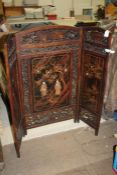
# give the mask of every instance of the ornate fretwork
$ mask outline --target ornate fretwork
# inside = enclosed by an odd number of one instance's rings
[[[7,47],[8,51],[7,49],[8,53],[8,61],[11,68],[16,60],[16,50],[15,37],[9,36],[8,41]]]
[[[10,67],[12,67],[12,66],[16,60],[16,55],[15,50],[14,53],[13,51],[11,55],[9,55],[9,61],[8,59]]]
[[[63,106],[74,105],[76,102],[76,93],[78,69],[79,68],[75,65],[78,65],[78,58],[80,53],[78,47],[75,45],[70,44],[72,45],[61,46],[55,47],[57,46],[53,46],[53,49],[55,52],[51,52],[51,47],[48,47],[45,51],[45,55],[41,55],[41,50],[38,57],[31,56],[30,59],[22,59],[21,62],[22,75],[24,92],[24,108],[29,127],[34,127],[35,123],[35,120],[37,124],[46,119],[45,119],[37,117],[37,114],[34,115],[33,111],[41,111],[45,109],[50,108],[51,110],[52,106],[52,100],[51,102],[51,106],[48,104],[46,108],[42,103],[48,103],[48,99],[48,97],[51,101],[54,96],[54,99],[57,103],[53,104],[54,109],[56,110],[51,114],[51,119],[53,113],[53,122],[57,121],[56,117],[54,117],[54,112],[59,116],[60,116],[59,112],[61,111],[57,112],[58,105],[57,104],[59,102],[59,108]],[[50,77],[54,76],[56,80],[58,80],[60,84],[61,94],[63,93],[64,95],[59,96],[54,95],[55,93],[55,84],[58,82],[56,81],[54,83],[50,83],[50,86],[48,81],[53,82]],[[39,84],[37,83],[41,83],[38,88],[38,90],[42,88],[42,91],[36,93],[36,84]],[[64,117],[61,116],[63,120],[67,119],[67,112],[66,112]],[[28,119],[32,116],[28,115],[30,114],[34,117],[33,118],[32,120]],[[53,88],[52,94],[48,92]],[[47,95],[47,94],[52,95],[50,99]],[[43,117],[42,113],[38,112],[38,115],[42,115]],[[62,83],[63,83],[67,84],[63,87]],[[63,108],[61,110],[64,114]],[[48,118],[47,123],[50,122]],[[43,89],[42,87],[42,83],[44,87]],[[61,99],[65,99],[62,102]],[[46,115],[47,118],[50,115]],[[73,107],[72,109],[72,114],[73,112]],[[48,76],[49,74],[49,79],[48,80]],[[71,79],[72,76],[72,81],[69,79]],[[71,85],[70,86],[70,81],[71,81]],[[71,119],[74,116],[72,115]],[[63,48],[65,48],[64,52]],[[60,77],[60,81],[59,79],[59,75]],[[58,53],[56,53],[57,50]],[[31,72],[32,69],[32,74]],[[36,120],[35,118],[36,115]]]
[[[87,54],[85,53],[83,58],[84,62],[84,67],[82,76],[84,77],[82,82],[81,95],[81,104],[87,108],[88,109],[92,111],[97,112],[99,111],[99,104],[100,92],[102,87],[103,81],[103,77],[104,71],[103,73],[104,65],[104,59],[97,56],[91,55],[92,54]],[[85,59],[86,58],[88,59]]]
[[[21,63],[22,75],[23,82],[24,94],[24,102],[25,108],[24,106],[25,112],[26,113],[30,113],[32,109],[33,103],[32,98],[30,98],[32,95],[34,93],[29,90],[33,88],[28,88],[32,86],[31,83],[32,79],[31,70],[33,58],[35,61],[35,59],[40,60],[39,58],[41,58],[43,62],[43,60],[44,56],[38,56],[37,58],[33,56],[31,59],[22,59]],[[63,50],[64,47],[67,52],[72,54],[71,67],[73,72],[72,73],[72,78],[71,93],[71,97],[70,104],[74,104],[75,102],[76,86],[77,76],[78,68],[75,66],[78,65],[78,61],[79,53],[78,47],[75,45],[67,45],[66,47],[64,46],[58,47],[54,46],[52,47],[55,52],[59,50],[60,53],[64,53]],[[46,52],[45,53],[46,59],[48,54],[49,56],[50,52],[51,54],[51,47],[47,47],[49,48],[45,49]],[[48,59],[49,59],[49,57],[48,55]],[[63,65],[63,64],[64,63],[60,64]],[[41,50],[40,53],[41,55]],[[38,110],[40,110],[39,108]]]
[[[74,50],[79,49],[80,49],[79,46],[80,45],[76,45],[79,43],[75,44],[72,44],[72,42],[70,46],[69,44],[63,45],[59,45],[51,47],[50,45],[50,47],[46,47],[36,48],[37,47],[33,48],[25,48],[23,49],[22,47],[22,50],[20,50],[19,54],[23,56],[27,56],[25,55],[29,56],[28,55],[40,54],[42,52],[43,53],[47,52],[51,52],[61,50],[62,51],[63,50],[64,51],[68,49]]]
[[[91,31],[93,30],[89,31],[91,30],[85,32],[84,40],[88,42],[93,43],[93,45],[98,44],[102,45],[103,46],[107,45],[108,41],[107,37],[102,36],[105,34],[102,32],[97,31],[99,30],[95,31]]]
[[[7,43],[8,54],[9,58],[13,53],[13,52],[17,51],[16,50],[15,37],[11,35],[8,37],[8,45]]]
[[[96,54],[103,55],[103,56],[107,56],[107,53],[105,52],[105,48],[101,47],[99,47],[96,45],[92,45],[92,43],[84,43],[84,50],[92,52]]]
[[[101,116],[103,101],[104,94],[105,82],[107,67],[108,56],[106,52],[105,51],[106,48],[108,48],[109,38],[104,37],[104,30],[99,28],[93,28],[93,26],[90,30],[90,28],[84,28],[84,37],[83,52],[81,62],[82,62],[81,67],[82,72],[81,73],[80,95],[80,101],[79,118],[89,125],[95,129],[95,134],[97,135],[98,134],[99,124]]]
[[[48,111],[37,113],[39,114],[35,113],[32,115],[30,114],[26,116],[27,129],[28,128],[30,128],[43,125],[46,124],[47,124],[60,121],[71,119],[73,119],[75,114],[74,113],[74,107],[70,106],[66,106],[68,107],[60,108],[56,108],[56,110],[49,110],[49,113]]]
[[[26,113],[30,113],[31,111],[31,104],[30,95],[31,97],[30,90],[30,81],[28,80],[30,80],[29,76],[30,76],[29,70],[30,66],[30,61],[29,61],[25,59],[23,59],[21,63],[22,73],[23,88],[24,90],[24,103],[23,101],[24,105],[24,112]]]
[[[51,29],[47,29],[49,30],[43,30],[31,32],[28,34],[27,34],[20,39],[21,44],[30,44],[39,43],[39,44],[43,43],[56,42],[60,41],[60,42],[65,40],[69,41],[68,40],[72,41],[70,40],[78,40],[79,38],[79,33],[76,31],[71,31],[67,29],[66,30],[64,29],[53,29],[55,30]]]
[[[90,124],[90,126],[95,128],[97,126],[95,125],[99,126],[96,124],[100,124],[96,122],[100,121],[99,120],[96,114],[93,113],[88,110],[84,109],[86,108],[81,108],[80,119],[86,123]]]
[[[24,112],[30,127],[34,127],[35,116],[37,123],[44,120],[43,118],[38,118],[36,113],[33,112],[38,112],[38,115],[41,115],[40,112],[45,110],[46,111],[53,108],[55,109],[54,112],[56,112],[59,117],[60,113],[55,111],[60,108],[76,104],[76,93],[78,74],[78,65],[80,54],[81,45],[80,36],[80,29],[76,29],[70,30],[71,29],[66,27],[62,28],[56,27],[51,28],[51,27],[47,29],[30,31],[28,33],[22,34],[19,38],[20,43],[18,53],[21,63],[22,74],[24,93]],[[54,113],[52,113],[49,120],[51,120],[53,114],[53,122],[56,121],[54,117]],[[28,119],[30,113],[33,117],[33,121]],[[65,119],[66,117],[62,117]],[[34,46],[35,43],[35,48]],[[29,47],[32,46],[34,47]],[[72,111],[73,113],[73,108]],[[29,123],[30,120],[30,125]]]

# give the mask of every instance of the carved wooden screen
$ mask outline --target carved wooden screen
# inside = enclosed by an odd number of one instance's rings
[[[57,26],[45,26],[41,27],[38,27],[21,32],[16,34],[17,57],[20,63],[20,68],[21,82],[20,89],[22,93],[22,103],[23,113],[26,119],[26,127],[30,128],[54,122],[70,119],[75,117],[76,111],[76,90],[79,77],[80,58],[82,42],[81,39],[82,31],[78,28],[73,27]]]
[[[97,136],[99,127],[103,102],[104,89],[105,85],[106,72],[108,60],[108,56],[104,49],[108,47],[109,39],[104,37],[104,30],[95,27],[91,28],[84,27],[84,29],[75,27],[65,26],[54,26],[43,26],[34,28],[19,32],[10,37],[7,44],[5,53],[6,57],[6,63],[10,104],[12,116],[14,139],[17,153],[20,157],[19,150],[22,137],[26,134],[26,130],[35,127],[43,125],[73,118],[78,122],[80,119],[95,129],[95,133]]]
[[[104,37],[104,30],[99,28],[93,28],[84,28],[84,36],[83,49],[81,65],[81,78],[80,97],[80,113],[77,117],[82,120],[95,129],[95,134],[97,135],[98,133],[101,116],[102,111],[103,101],[104,92],[106,75],[107,71],[108,55],[105,51],[105,49],[109,47],[109,38]]]

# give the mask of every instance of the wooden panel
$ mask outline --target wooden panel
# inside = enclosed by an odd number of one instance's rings
[[[71,93],[71,54],[67,53],[61,54],[62,53],[58,54],[52,54],[54,55],[49,54],[44,56],[41,56],[37,58],[33,58],[32,61],[32,77],[33,97],[33,109],[35,112],[41,110],[41,111],[49,109],[55,107],[65,106],[69,104]]]
[[[103,85],[104,70],[105,68],[104,58],[102,57],[93,55],[89,53],[84,53],[82,62],[84,66],[82,71],[83,71],[82,75],[83,80],[81,86],[82,84],[81,91],[81,95],[82,97],[80,103],[85,107],[91,111],[95,113],[99,113],[100,109],[100,105],[99,100],[100,102],[100,97]]]
[[[108,59],[108,55],[105,51],[105,49],[109,47],[109,44],[110,38],[108,38],[104,37],[104,30],[96,27],[94,28],[95,27],[91,28],[84,28],[84,34],[83,51],[81,63],[81,77],[80,96],[80,107],[79,118],[89,125],[90,126],[95,129],[95,134],[97,135],[98,133],[101,116],[102,111],[103,103],[104,92],[106,79],[107,69]]]
[[[23,99],[22,103],[26,120],[27,128],[35,127],[38,126],[69,119],[75,117],[75,109],[74,107],[76,103],[76,91],[78,80],[81,49],[81,43],[82,45],[81,39],[82,31],[78,28],[72,27],[58,26],[52,25],[54,26],[45,26],[34,28],[24,31],[20,32],[16,34],[17,52],[18,59],[20,63],[20,74],[22,75],[21,86],[23,94]]]
[[[18,158],[19,156],[20,158],[20,147],[22,139],[23,136],[26,135],[25,124],[25,119],[22,114],[21,103],[21,98],[19,88],[19,80],[18,67],[16,53],[15,38],[11,35],[8,39],[7,44],[5,44],[5,60],[6,70],[8,86],[8,96],[10,104],[10,110],[12,126],[13,136],[15,146]]]

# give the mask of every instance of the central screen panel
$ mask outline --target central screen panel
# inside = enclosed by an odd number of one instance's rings
[[[71,91],[71,85],[72,87],[71,80],[71,69],[72,65],[71,60],[71,54],[69,53],[65,53],[63,54],[58,54],[42,56],[37,58],[33,58],[32,61],[32,82],[33,96],[32,94],[33,100],[33,108],[34,112],[39,111],[47,110],[54,107],[59,107],[69,105],[70,101]]]

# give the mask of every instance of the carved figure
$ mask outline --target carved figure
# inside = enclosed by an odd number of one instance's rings
[[[62,88],[61,84],[59,80],[56,80],[55,87],[55,95],[60,95],[61,93]]]
[[[42,82],[40,89],[41,94],[43,97],[47,95],[47,86],[46,82]]]

